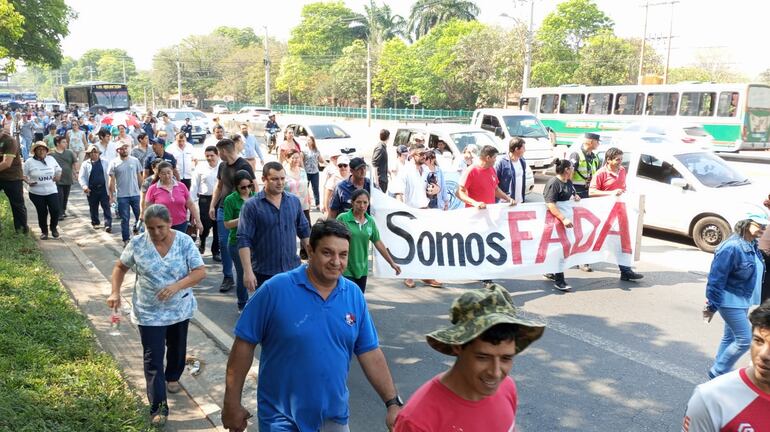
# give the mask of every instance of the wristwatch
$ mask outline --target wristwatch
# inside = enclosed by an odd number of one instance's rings
[[[400,407],[401,407],[405,404],[404,403],[400,396],[397,394],[395,397],[385,402],[386,409],[387,408],[391,406],[396,405]]]

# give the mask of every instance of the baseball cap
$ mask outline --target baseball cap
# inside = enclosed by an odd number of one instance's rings
[[[601,136],[595,133],[588,132],[584,134],[584,138],[586,139],[595,140],[599,141]]]
[[[346,155],[342,155],[338,158],[337,163],[338,165],[343,164],[345,164],[350,165],[350,161],[351,162],[348,156]]]
[[[767,216],[763,214],[757,213],[749,213],[746,215],[746,219],[748,219],[760,225],[770,225],[770,220],[768,220]]]
[[[350,166],[351,170],[355,170],[363,166],[367,166],[363,158],[359,157],[355,157],[350,160]]]
[[[405,154],[409,152],[409,148],[405,145],[400,145],[397,149],[397,154]]]
[[[92,144],[90,145],[89,145],[85,152],[87,154],[89,154],[96,150],[97,153],[101,153],[101,150],[96,145]]]

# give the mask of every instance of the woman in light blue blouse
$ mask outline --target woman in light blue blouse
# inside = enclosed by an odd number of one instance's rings
[[[147,394],[151,409],[151,420],[154,425],[164,425],[168,414],[168,405],[166,401],[166,392],[175,393],[180,391],[179,379],[185,366],[187,332],[189,321],[198,306],[191,288],[205,278],[204,263],[192,239],[188,236],[171,229],[171,218],[168,210],[164,205],[155,204],[145,208],[144,215],[145,232],[131,239],[116,262],[112,275],[112,292],[107,301],[108,306],[117,311],[121,303],[120,289],[128,269],[133,269],[137,275],[137,281],[133,289],[131,319],[138,327],[144,352],[144,370],[147,386]],[[168,361],[164,370],[164,356]]]

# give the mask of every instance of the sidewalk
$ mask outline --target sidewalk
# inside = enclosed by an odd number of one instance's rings
[[[128,383],[146,404],[146,390],[143,372],[143,355],[138,331],[128,316],[134,278],[133,271],[127,275],[122,291],[123,301],[120,336],[109,335],[110,325],[110,311],[106,304],[106,299],[111,290],[109,274],[122,248],[119,235],[115,238],[103,231],[94,231],[90,226],[86,200],[78,186],[74,185],[67,212],[69,217],[59,223],[60,240],[37,241],[46,260],[60,277],[62,283],[69,292],[74,302],[91,323],[101,347],[116,359]],[[170,413],[165,431],[223,431],[220,418],[221,404],[224,393],[224,376],[229,349],[233,338],[219,330],[217,326],[205,327],[211,321],[201,314],[196,314],[189,329],[187,355],[201,360],[201,373],[192,377],[189,366],[179,382],[185,390],[177,394],[168,394]],[[244,406],[254,408],[256,404],[249,395],[256,395],[256,371],[247,380],[244,392]],[[32,236],[39,237],[34,206],[27,202],[28,215]],[[120,219],[113,221],[113,232],[120,233]],[[208,333],[218,333],[216,339],[210,338]]]

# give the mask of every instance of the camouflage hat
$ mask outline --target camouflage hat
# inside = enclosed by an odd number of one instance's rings
[[[524,319],[517,316],[517,311],[513,304],[510,296],[506,289],[494,283],[489,289],[466,292],[454,301],[450,310],[451,320],[453,326],[435,331],[426,335],[427,342],[434,349],[444,354],[453,355],[452,346],[459,346],[471,341],[493,326],[505,323],[518,325],[515,340],[517,355],[533,342],[541,337],[545,328],[543,323]]]

